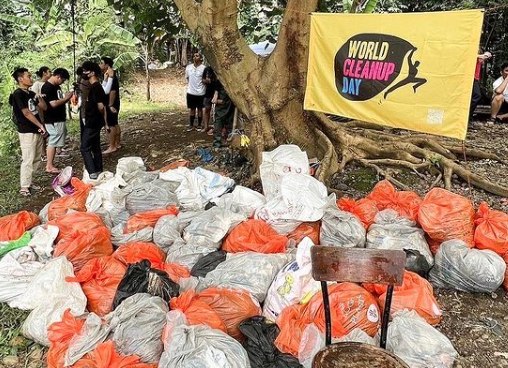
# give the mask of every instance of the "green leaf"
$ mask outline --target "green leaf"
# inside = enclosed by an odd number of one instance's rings
[[[373,13],[378,3],[378,0],[369,0],[365,6],[363,13]]]
[[[33,25],[32,21],[28,18],[15,16],[13,15],[6,14],[0,13],[0,20],[6,22],[21,26],[28,27],[32,26]]]
[[[113,34],[116,38],[125,42],[129,42],[133,44],[139,44],[141,41],[130,32],[127,30],[115,24],[111,24],[108,29],[108,33]]]
[[[124,52],[117,56],[114,61],[115,68],[119,68],[123,66],[131,63],[137,59],[140,55],[139,52]]]
[[[57,44],[64,44],[69,46],[72,45],[73,40],[72,35],[72,33],[67,31],[60,31],[42,39],[37,42],[37,46],[41,47],[54,45]]]

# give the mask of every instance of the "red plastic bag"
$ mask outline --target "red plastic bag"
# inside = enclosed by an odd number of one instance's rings
[[[431,325],[436,325],[442,320],[442,313],[436,300],[433,293],[433,287],[428,281],[412,271],[405,271],[403,285],[394,287],[391,309],[391,317],[394,313],[406,309],[415,311]],[[363,284],[364,288],[369,291],[378,298],[380,309],[384,311],[384,307],[386,300],[387,285]]]
[[[464,241],[470,247],[474,247],[474,210],[472,202],[464,197],[440,188],[433,188],[425,197],[419,208],[418,220],[422,228],[430,239],[431,251],[435,254],[442,242],[455,239]]]
[[[163,250],[153,243],[145,242],[130,242],[122,245],[113,253],[113,257],[114,257],[126,265],[136,263],[145,260],[150,261],[151,267],[160,270],[166,271],[171,279],[175,282],[177,282],[182,278],[186,278],[190,277],[190,271],[184,266],[174,263],[165,263],[166,255]]]
[[[251,251],[261,253],[280,253],[285,252],[288,240],[288,238],[279,234],[264,221],[255,219],[249,219],[234,228],[223,243],[222,248],[224,251],[232,253]]]
[[[179,212],[177,208],[173,206],[166,207],[168,208],[159,209],[138,213],[130,217],[127,222],[126,226],[124,229],[124,234],[130,233],[141,230],[147,227],[155,227],[156,224],[160,217],[168,215],[174,215],[176,216]]]
[[[489,249],[501,255],[508,253],[508,214],[495,210],[491,210],[486,202],[482,202],[479,207],[475,217],[475,223],[477,226],[474,235],[474,242],[477,249]]]
[[[26,231],[40,224],[39,217],[34,213],[26,211],[21,211],[16,214],[5,216],[0,218],[0,241],[10,241],[19,239]]]
[[[86,212],[86,200],[90,191],[93,187],[91,185],[87,185],[77,178],[73,177],[71,180],[71,184],[75,191],[73,194],[62,197],[55,200],[50,203],[48,210],[48,218],[50,221],[55,219],[66,214],[70,210],[81,212]]]
[[[365,198],[355,201],[354,199],[343,197],[337,201],[338,208],[344,211],[352,213],[356,217],[360,220],[367,230],[373,222],[376,215],[379,211],[377,205],[377,204],[374,200]]]
[[[253,316],[260,315],[262,312],[260,306],[253,299],[249,293],[245,291],[220,288],[209,288],[195,296],[198,300],[207,304],[217,313],[223,322],[227,329],[227,333],[234,338],[240,341],[244,339],[243,334],[239,331],[238,327],[242,321]]]
[[[378,210],[391,209],[395,210],[402,217],[406,217],[416,222],[418,214],[420,203],[421,205],[422,200],[416,193],[408,191],[396,191],[394,186],[388,180],[383,180],[376,184],[371,193],[366,198],[376,202]]]
[[[91,312],[93,312],[102,317],[112,311],[113,300],[117,290],[118,285],[124,276],[126,271],[126,266],[120,261],[111,256],[104,256],[89,260],[80,271],[78,271],[75,277],[67,277],[66,282],[77,282],[81,283],[82,290],[87,298],[87,309]]]
[[[190,161],[186,160],[177,160],[166,166],[160,169],[160,172],[166,172],[170,170],[176,169],[180,167],[189,167],[190,165]]]
[[[183,293],[178,297],[172,298],[170,302],[171,310],[178,309],[182,311],[185,315],[189,325],[198,325],[202,324],[207,325],[212,328],[227,332],[226,327],[218,314],[207,304],[196,297],[196,291],[190,290]]]
[[[86,232],[77,231],[59,240],[55,248],[54,253],[54,257],[64,256],[73,264],[75,272],[79,271],[88,261],[94,258],[110,255],[113,253],[113,247],[110,239],[111,235],[109,230],[105,226],[101,226],[92,229]]]
[[[305,222],[301,224],[292,232],[288,235],[288,239],[293,239],[297,245],[306,237],[310,238],[314,244],[319,244],[320,230],[321,224],[318,220],[317,222]]]
[[[332,337],[337,338],[343,337],[356,328],[360,328],[371,336],[375,336],[378,330],[380,322],[380,311],[376,300],[373,295],[360,286],[352,283],[343,283],[328,286],[332,326]],[[288,307],[283,310],[276,322],[280,329],[280,333],[275,342],[276,347],[284,353],[288,353],[297,356],[302,336],[305,329],[309,324],[314,323],[320,331],[325,332],[324,310],[322,293],[320,292],[313,296],[307,304]]]
[[[70,309],[67,309],[64,313],[61,321],[52,323],[48,328],[48,339],[50,343],[50,347],[46,358],[48,368],[64,368],[64,363],[65,355],[69,347],[72,338],[77,334],[79,334],[86,320],[77,318],[72,315]]]
[[[53,225],[59,227],[59,233],[56,239],[56,243],[63,238],[67,237],[71,235],[77,231],[82,232],[88,232],[96,228],[105,226],[101,218],[97,214],[93,213],[83,212],[77,213],[72,213],[64,215],[54,220],[47,223],[47,225]]]
[[[96,348],[81,359],[72,366],[74,368],[157,368],[158,363],[152,364],[141,363],[139,357],[135,355],[129,356],[122,356],[115,351],[113,341],[108,341],[98,345]]]

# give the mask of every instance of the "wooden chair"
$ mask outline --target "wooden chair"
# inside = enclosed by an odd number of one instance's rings
[[[326,337],[326,347],[317,354],[313,362],[313,368],[338,368],[345,367],[352,368],[356,367],[381,368],[409,368],[402,360],[385,350],[389,318],[394,285],[402,285],[403,279],[406,255],[403,251],[354,248],[342,248],[330,246],[314,246],[311,250],[312,268],[313,278],[321,283],[325,315]],[[383,284],[388,285],[381,329],[380,348],[366,344],[349,342],[330,345],[332,326],[327,281]]]

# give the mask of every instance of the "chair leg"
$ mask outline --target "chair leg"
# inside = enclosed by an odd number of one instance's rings
[[[391,307],[393,293],[394,287],[393,285],[389,285],[387,291],[385,302],[385,307],[383,312],[383,316],[381,329],[380,346],[381,348],[386,349],[387,337],[388,326]]]
[[[322,290],[324,307],[325,316],[326,336],[326,346],[330,345],[331,343],[331,332],[332,334],[331,318],[330,307],[328,290],[326,282],[321,282],[321,286]]]

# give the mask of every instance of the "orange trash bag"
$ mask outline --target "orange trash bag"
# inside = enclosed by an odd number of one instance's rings
[[[50,203],[48,210],[48,218],[50,221],[55,219],[66,214],[70,210],[81,212],[86,212],[86,201],[89,193],[92,188],[92,185],[88,185],[84,183],[79,179],[74,176],[71,180],[71,184],[75,191],[73,194],[62,197],[55,200]]]
[[[110,239],[111,235],[109,230],[104,226],[100,227],[97,227],[86,232],[77,231],[59,240],[54,251],[54,257],[64,256],[73,264],[75,272],[79,271],[90,259],[113,254],[113,247]]]
[[[489,249],[501,255],[508,253],[508,214],[497,210],[491,210],[486,202],[482,202],[479,207],[475,217],[476,229],[474,235],[474,242],[477,249]]]
[[[67,277],[66,282],[79,282],[87,299],[87,309],[91,312],[93,312],[102,317],[112,311],[113,302],[118,286],[125,274],[127,267],[120,261],[111,256],[102,256],[88,261],[80,271],[78,271],[75,277]]]
[[[190,161],[181,159],[173,162],[171,164],[167,165],[160,169],[160,172],[166,172],[170,170],[176,169],[180,167],[189,167],[190,165]]]
[[[279,234],[264,221],[256,219],[249,219],[235,227],[227,237],[222,245],[222,250],[232,253],[251,251],[261,253],[280,253],[285,252],[288,240],[288,238]]]
[[[50,343],[50,347],[46,359],[48,368],[64,368],[64,363],[65,355],[69,347],[71,341],[74,336],[75,335],[79,334],[86,320],[74,317],[71,313],[70,309],[67,309],[64,313],[61,321],[52,323],[48,328],[48,339]]]
[[[474,210],[472,202],[466,198],[441,188],[433,188],[425,197],[419,209],[418,220],[422,228],[427,234],[431,241],[429,243],[432,252],[435,254],[439,248],[440,244],[445,241],[454,239],[463,241],[470,247],[474,247]]]
[[[147,242],[131,242],[121,245],[113,254],[114,257],[126,265],[137,263],[143,260],[147,260],[151,262],[151,267],[160,270],[166,271],[173,282],[178,282],[182,278],[186,278],[190,277],[190,271],[184,266],[174,263],[165,263],[166,255],[163,250],[153,243]]]
[[[379,211],[377,205],[377,203],[373,200],[364,198],[357,201],[353,199],[344,197],[337,201],[338,208],[344,211],[352,213],[355,217],[361,221],[365,228],[368,229],[373,222],[376,215]]]
[[[25,211],[21,211],[16,214],[8,215],[0,218],[0,241],[10,241],[19,239],[25,232],[40,224],[40,220],[37,214],[31,212]]]
[[[159,219],[163,216],[170,215],[174,215],[176,216],[179,212],[177,208],[173,206],[168,206],[170,207],[142,212],[141,212],[131,216],[128,220],[124,229],[124,234],[130,233],[141,230],[147,227],[154,227]]]
[[[380,311],[375,297],[361,286],[351,283],[342,283],[328,286],[332,326],[332,337],[337,338],[343,337],[356,328],[360,328],[370,336],[376,336],[380,323]],[[322,292],[315,294],[307,304],[288,307],[283,310],[276,322],[280,329],[280,333],[275,342],[276,347],[282,352],[298,356],[298,351],[303,333],[308,325],[314,323],[323,334],[325,330],[324,310]]]
[[[253,316],[261,315],[262,311],[258,303],[254,301],[250,294],[246,291],[221,288],[209,288],[195,296],[198,300],[203,302],[210,306],[220,317],[227,329],[227,333],[234,338],[240,341],[244,340],[244,335],[239,331],[238,327],[242,321]]]
[[[141,363],[140,359],[137,355],[127,356],[122,356],[115,351],[113,341],[108,341],[98,345],[94,350],[85,355],[85,357],[81,359],[72,366],[72,368],[157,368],[157,364],[151,364]]]
[[[84,233],[96,228],[105,226],[102,220],[98,215],[94,213],[82,212],[72,213],[64,215],[54,220],[47,223],[47,225],[53,225],[59,227],[59,233],[56,239],[56,243],[63,238],[67,237],[71,235],[76,232],[82,232]]]
[[[317,222],[305,222],[301,224],[292,232],[288,235],[288,239],[291,239],[295,241],[297,246],[306,236],[310,238],[314,244],[319,244],[319,241],[321,224],[318,220]]]
[[[405,271],[404,276],[403,285],[394,287],[394,290],[390,314],[392,317],[394,313],[406,309],[415,311],[431,325],[436,325],[442,320],[442,313],[436,300],[433,293],[433,287],[428,281],[412,271]],[[380,309],[383,310],[386,300],[387,285],[373,284],[364,284],[363,287],[378,298]]]
[[[383,180],[376,184],[371,193],[366,198],[376,202],[378,210],[391,209],[396,210],[400,217],[405,217],[410,219],[416,221],[418,215],[419,207],[422,201],[422,199],[415,192],[407,191],[396,191],[395,187],[387,180]]]
[[[171,310],[177,309],[182,311],[185,315],[189,325],[200,325],[202,324],[207,325],[212,328],[220,330],[226,333],[227,331],[226,327],[218,314],[207,304],[196,297],[196,291],[190,290],[181,294],[177,297],[171,298],[170,303]]]

